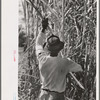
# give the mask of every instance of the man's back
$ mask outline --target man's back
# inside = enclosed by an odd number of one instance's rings
[[[42,84],[42,88],[49,89],[52,91],[56,91],[61,92],[65,91],[66,83],[66,76],[70,70],[71,71],[73,69],[72,65],[73,63],[70,59],[57,57],[48,57],[45,63],[43,64],[42,65],[40,69],[40,73]]]

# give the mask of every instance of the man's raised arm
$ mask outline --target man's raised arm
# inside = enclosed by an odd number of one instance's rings
[[[43,51],[43,44],[45,41],[46,37],[44,33],[42,32],[40,32],[37,37],[36,40],[36,53],[37,55],[41,52]]]
[[[39,33],[36,39],[36,55],[37,55],[45,50],[43,50],[43,45],[45,41],[46,38],[45,31],[47,29],[48,25],[48,19],[46,18],[45,17],[42,21],[42,31],[40,32]]]

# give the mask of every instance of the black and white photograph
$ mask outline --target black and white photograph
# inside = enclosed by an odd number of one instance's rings
[[[98,90],[96,83],[97,85],[97,0],[18,0],[18,100],[97,100],[96,94],[97,88]]]

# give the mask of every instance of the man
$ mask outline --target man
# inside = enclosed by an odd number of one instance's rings
[[[56,35],[51,35],[47,40],[47,42],[45,42],[46,38],[46,30],[48,26],[48,20],[49,19],[45,18],[44,19],[42,22],[42,30],[38,35],[36,41],[36,52],[37,58],[39,62],[39,66],[41,82],[42,82],[41,92],[39,96],[39,100],[64,100],[64,93],[66,86],[66,75],[70,72],[75,72],[82,71],[82,69],[80,65],[71,60],[67,58],[63,58],[58,56],[58,53],[62,50],[64,46],[64,42],[60,41],[59,37],[55,36]]]

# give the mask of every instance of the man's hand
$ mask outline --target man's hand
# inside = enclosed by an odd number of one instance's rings
[[[42,23],[42,29],[43,27],[42,32],[46,31],[44,30],[47,29],[48,25],[48,18],[43,18]]]

